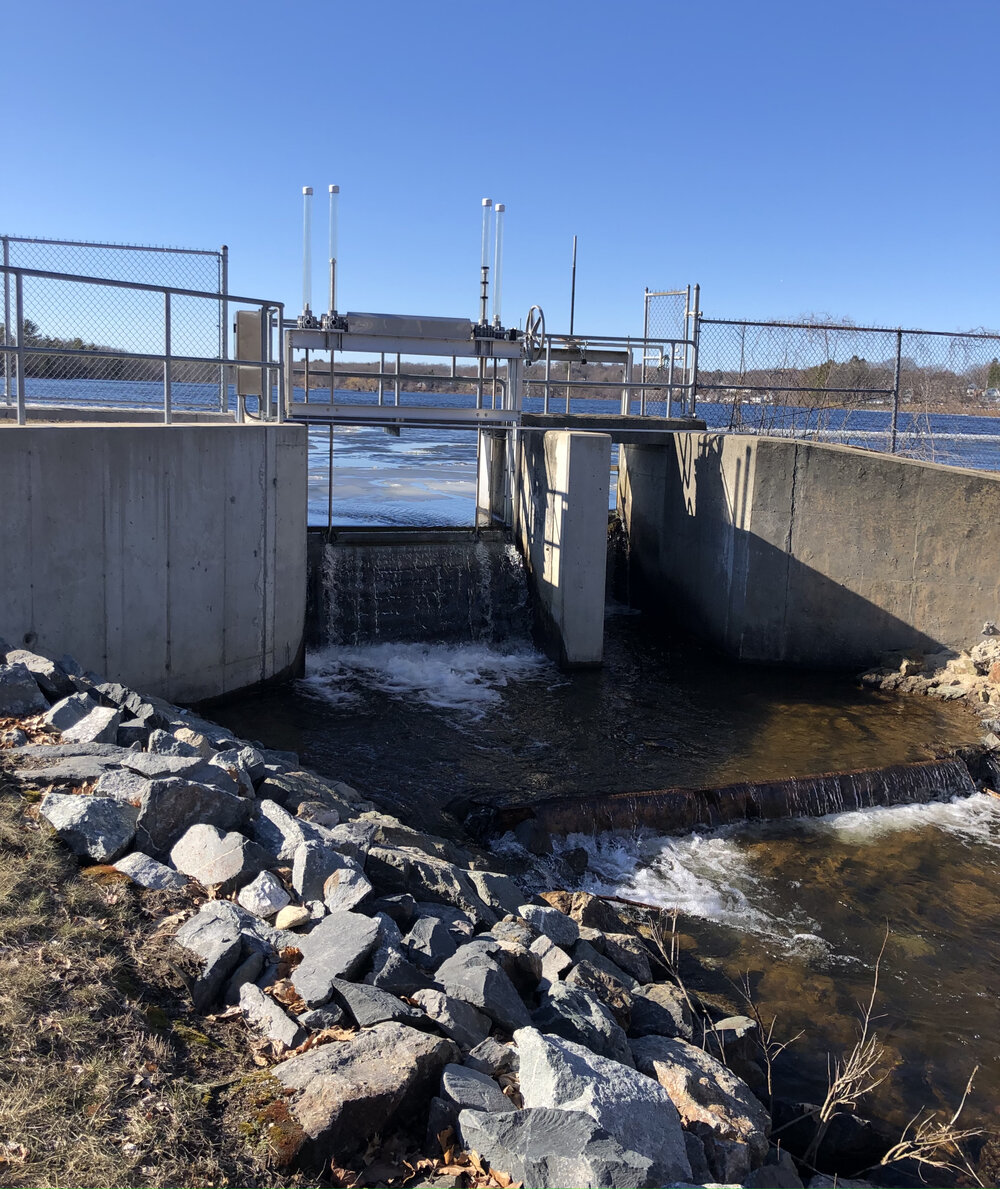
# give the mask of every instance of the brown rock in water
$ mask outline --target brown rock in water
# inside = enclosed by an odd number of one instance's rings
[[[317,1163],[333,1156],[336,1162],[364,1147],[374,1134],[384,1134],[387,1125],[426,1105],[434,1091],[444,1065],[462,1060],[456,1044],[398,1023],[382,1023],[346,1041],[325,1045],[277,1064],[271,1072],[287,1089],[299,1092],[290,1102],[291,1111],[306,1135],[305,1157]]]

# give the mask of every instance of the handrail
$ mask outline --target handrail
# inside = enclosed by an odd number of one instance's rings
[[[235,367],[253,367],[261,372],[261,408],[263,420],[271,420],[271,395],[276,382],[279,396],[275,414],[277,422],[284,422],[284,410],[280,395],[283,389],[283,346],[279,329],[277,358],[274,352],[271,326],[281,327],[284,317],[284,303],[265,299],[142,282],[112,279],[26,268],[4,264],[0,268],[5,280],[5,292],[9,292],[10,278],[14,281],[16,314],[13,327],[5,324],[5,339],[10,340],[12,329],[14,341],[0,344],[4,364],[6,404],[11,404],[12,377],[16,375],[17,425],[27,423],[27,358],[34,355],[76,358],[137,360],[163,363],[163,421],[170,425],[172,418],[171,368],[175,364],[201,364],[219,368],[220,386],[223,396],[227,391],[226,376]],[[29,344],[24,342],[24,278],[155,293],[163,296],[162,329],[164,351],[131,351],[99,346],[91,349],[48,344]],[[219,354],[213,355],[178,355],[172,351],[172,299],[176,297],[190,297],[221,304],[224,315],[231,305],[257,306],[261,312],[261,357],[257,359],[229,358],[227,348],[227,328],[223,325]],[[238,396],[237,419],[242,420],[243,406]]]

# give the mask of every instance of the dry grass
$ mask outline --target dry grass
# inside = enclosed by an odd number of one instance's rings
[[[267,1113],[279,1090],[255,1064],[242,1020],[193,1016],[181,982],[167,960],[168,941],[155,929],[165,914],[191,904],[182,897],[145,893],[108,869],[94,879],[31,814],[30,796],[24,800],[0,771],[0,1186],[290,1185],[307,1183],[278,1169],[281,1157]]]

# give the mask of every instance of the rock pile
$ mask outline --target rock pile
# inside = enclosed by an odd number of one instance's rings
[[[6,768],[24,791],[35,790],[39,813],[83,861],[112,865],[146,889],[200,886],[209,897],[178,927],[174,941],[186,958],[191,998],[200,1013],[228,1004],[269,1042],[276,1060],[271,1069],[302,1132],[298,1159],[319,1164],[334,1158],[339,1163],[394,1126],[425,1127],[429,1145],[449,1130],[481,1160],[528,1186],[653,1186],[700,1183],[802,1184],[769,1146],[770,1116],[745,1080],[700,1045],[684,990],[658,976],[656,954],[609,903],[580,892],[531,897],[480,856],[382,813],[352,788],[301,769],[296,756],[248,744],[202,718],[82,671],[67,658],[59,663],[0,644],[0,719],[24,719],[0,733]],[[737,1038],[754,1025],[737,1019],[717,1026]],[[761,1073],[746,1055],[739,1070],[753,1082]]]

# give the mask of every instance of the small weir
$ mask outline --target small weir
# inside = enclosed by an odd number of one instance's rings
[[[497,643],[528,640],[530,632],[529,600],[523,563],[515,547],[502,534],[436,533],[420,532],[344,533],[313,558],[315,595],[309,633],[314,645],[362,645],[382,642]]]
[[[712,789],[671,789],[552,798],[473,813],[471,822],[479,833],[495,837],[530,819],[549,835],[649,829],[662,834],[675,834],[740,822],[798,817],[815,817],[874,807],[945,801],[974,794],[977,790],[966,762],[960,757],[769,781],[744,782]]]

